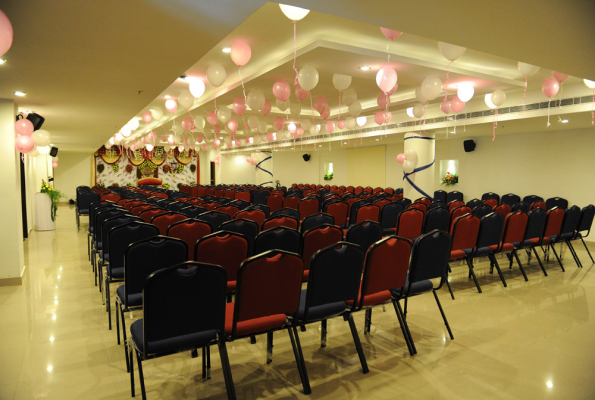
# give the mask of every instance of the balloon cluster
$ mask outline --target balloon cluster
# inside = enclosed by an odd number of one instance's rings
[[[15,146],[16,150],[24,154],[28,154],[33,157],[35,157],[40,154],[48,154],[50,150],[49,146],[51,142],[51,136],[49,132],[45,130],[39,130],[35,131],[32,123],[27,119],[22,118],[15,122],[15,129],[17,136],[15,139]]]
[[[403,171],[406,173],[412,173],[417,165],[418,159],[417,151],[412,148],[408,148],[405,152],[398,155],[396,159],[398,163],[403,165]]]

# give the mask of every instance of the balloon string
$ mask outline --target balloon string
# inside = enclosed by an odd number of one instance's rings
[[[561,110],[561,104],[563,97],[563,82],[560,82],[560,98],[558,106],[559,110],[558,118],[558,122],[561,122],[561,116],[560,118]]]
[[[341,103],[342,91],[339,91],[339,112],[337,121],[339,122],[341,117]]]
[[[314,125],[316,125],[315,121],[315,117],[313,107],[312,97],[312,93],[310,92],[309,96],[310,94],[311,106],[312,116]]]
[[[426,133],[425,129],[426,117],[427,108],[429,101],[425,104],[424,108],[423,119],[423,127],[424,133]],[[421,128],[420,131],[421,133]]]
[[[216,95],[216,91],[217,87],[214,87],[213,96],[215,111],[216,114],[217,112]]]
[[[592,107],[592,126],[595,125],[595,89],[593,89]]]
[[[241,67],[239,67],[239,74],[241,81],[243,93],[244,98],[245,102],[246,105],[247,103],[247,99],[246,95],[245,88],[243,80],[241,73]]]
[[[548,102],[548,121],[546,127],[548,127],[549,128],[551,124],[550,123],[550,109],[551,99],[549,99]]]
[[[386,48],[387,56],[387,66],[390,62],[390,58],[389,47],[391,41],[389,38],[389,42],[388,40]]]
[[[522,99],[523,113],[524,114],[526,110],[525,103],[525,99],[527,91],[527,76],[525,76],[525,82],[524,91]]]
[[[449,82],[449,71],[450,65],[451,65],[453,61],[452,61],[447,65],[446,80],[446,84],[444,87],[445,94],[444,101],[447,101],[447,90]]]
[[[294,86],[298,84],[298,70],[297,70],[295,65],[296,63],[297,54],[296,35],[296,21],[293,21],[294,25],[294,57],[293,68],[296,74],[294,84]]]

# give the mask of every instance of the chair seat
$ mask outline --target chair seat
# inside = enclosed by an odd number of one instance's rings
[[[391,300],[391,293],[388,289],[384,291],[382,291],[375,293],[369,294],[364,297],[363,306],[367,307],[379,304],[385,303]],[[350,306],[353,306],[353,301],[350,300],[345,302]],[[361,288],[358,298],[358,302],[361,302]]]
[[[239,336],[244,336],[281,328],[286,322],[286,315],[282,314],[273,315],[237,322],[236,335]],[[226,307],[225,326],[225,333],[230,336],[232,333],[234,310],[235,303],[227,303]]]
[[[127,301],[128,299],[127,303],[123,300],[125,300],[125,294],[124,285],[122,285],[117,288],[116,293],[120,300],[122,304],[127,304],[129,308],[130,307],[133,307],[142,306],[142,293],[138,293],[129,295]]]
[[[227,284],[227,291],[230,292],[235,292],[236,288],[236,281],[228,281]]]
[[[513,250],[515,246],[511,243],[503,243],[505,244],[500,243],[500,245],[495,245],[487,246],[493,251],[497,251],[500,246],[502,246],[502,247],[501,251],[505,252]]]
[[[109,262],[109,254],[105,254],[104,256],[102,249],[100,252],[99,250],[99,258],[105,262]]]
[[[560,235],[560,239],[563,240],[569,239],[573,238],[574,234],[574,232],[569,232],[567,233],[563,233]]]
[[[422,280],[424,281],[419,281],[412,284],[411,287],[410,296],[427,292],[431,291],[433,288],[433,283],[429,280]],[[404,295],[407,293],[409,282],[408,283],[408,276],[405,285],[401,288],[390,289],[394,297],[398,297],[402,294]]]
[[[306,303],[307,289],[301,290],[300,300],[297,317],[297,320],[303,322],[308,322],[326,319],[340,314],[347,310],[347,306],[345,302],[337,302],[311,307],[309,308],[308,313],[308,317],[307,321],[304,321],[305,310],[306,308]]]
[[[97,242],[97,241],[93,244],[95,244],[95,249],[98,250],[102,250],[102,242]]]
[[[384,228],[383,231],[383,236],[385,236],[394,235],[396,232],[396,228]]]
[[[493,249],[489,247],[481,247],[477,249],[475,255],[477,257],[485,256],[490,254],[493,253]]]
[[[94,231],[94,227],[89,227],[88,230],[88,232],[93,233]]]
[[[88,215],[89,213],[89,209],[79,209],[78,211],[79,215]]]
[[[106,274],[110,279],[115,280],[123,280],[124,278],[124,267],[119,267],[121,268],[107,268],[106,273]]]
[[[191,350],[205,346],[217,338],[217,330],[211,330],[189,334],[174,337],[155,341],[147,343],[147,348],[145,353],[143,338],[143,319],[141,318],[133,323],[130,328],[132,337],[138,349],[145,354],[153,355],[174,353]]]
[[[309,274],[309,270],[304,270],[303,273],[303,277],[302,281],[304,282],[308,280]]]

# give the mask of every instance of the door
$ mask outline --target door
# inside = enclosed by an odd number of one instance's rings
[[[210,185],[215,186],[215,163],[216,162],[212,161],[210,163]]]

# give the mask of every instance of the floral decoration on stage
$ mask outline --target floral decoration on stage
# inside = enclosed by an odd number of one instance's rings
[[[63,197],[67,197],[63,193],[55,189],[50,185],[46,183],[43,179],[40,192],[45,193],[50,197],[51,203],[51,218],[54,222],[57,214],[57,207],[59,200]]]
[[[458,175],[456,174],[452,174],[449,172],[447,172],[445,176],[441,178],[441,183],[447,186],[449,186],[454,185],[458,183]]]

